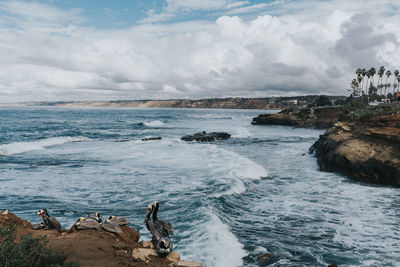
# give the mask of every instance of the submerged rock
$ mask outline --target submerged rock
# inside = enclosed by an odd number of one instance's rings
[[[208,133],[205,131],[201,132],[199,132],[192,135],[188,135],[181,137],[181,140],[188,141],[194,141],[203,142],[219,140],[225,140],[230,138],[232,136],[228,133],[224,132],[212,132]]]
[[[257,263],[258,261],[259,266],[266,266],[271,264],[275,262],[276,262],[277,258],[275,255],[268,253],[264,253],[266,254],[259,256],[257,259]]]
[[[156,140],[160,140],[163,138],[159,137],[149,137],[145,138],[142,138],[141,141],[149,141]]]

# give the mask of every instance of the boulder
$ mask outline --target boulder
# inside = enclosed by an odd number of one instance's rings
[[[199,132],[192,135],[188,135],[181,137],[181,140],[188,141],[208,142],[218,140],[225,140],[230,138],[232,136],[228,133],[224,132],[212,132],[208,133],[205,131],[201,132]]]

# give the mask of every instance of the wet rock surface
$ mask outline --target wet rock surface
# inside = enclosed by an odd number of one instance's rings
[[[228,133],[224,132],[212,132],[208,133],[204,131],[202,132],[196,133],[192,135],[188,135],[181,137],[181,140],[185,141],[189,141],[208,142],[218,140],[225,140],[230,138],[232,136]]]

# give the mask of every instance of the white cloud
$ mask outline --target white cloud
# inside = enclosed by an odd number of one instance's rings
[[[0,23],[0,102],[43,100],[64,100],[135,99],[187,97],[193,98],[208,97],[242,96],[255,97],[271,95],[318,93],[344,94],[355,68],[385,65],[390,68],[399,68],[400,56],[398,52],[400,36],[400,16],[391,9],[399,8],[400,4],[395,5],[388,0],[382,0],[378,6],[374,1],[351,1],[334,0],[308,3],[275,2],[273,7],[281,5],[286,13],[278,15],[264,14],[252,20],[237,16],[223,16],[214,21],[193,21],[170,24],[142,24],[127,29],[105,30],[84,27],[74,22],[84,19],[75,11],[58,9],[44,5],[46,12],[40,15],[22,15],[22,7],[12,8],[5,2],[0,4],[0,9],[7,11],[14,19],[14,25]],[[76,18],[72,20],[64,14],[75,14]],[[26,3],[28,9],[32,11],[31,3]],[[33,19],[26,23],[29,16]]]

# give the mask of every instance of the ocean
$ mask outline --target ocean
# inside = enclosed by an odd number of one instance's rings
[[[117,215],[127,217],[145,240],[151,238],[143,222],[147,205],[156,200],[160,202],[159,217],[175,225],[177,235],[172,239],[175,249],[184,259],[204,262],[209,267],[257,266],[257,257],[267,252],[276,255],[276,262],[270,266],[324,266],[333,263],[343,266],[396,266],[400,259],[400,193],[397,188],[377,186],[355,182],[338,174],[319,171],[316,158],[308,153],[308,149],[323,131],[279,126],[252,126],[251,119],[261,113],[277,111],[251,110],[184,109],[150,109],[34,107],[4,107],[0,108],[0,209],[8,209],[17,215],[34,223],[41,221],[35,211],[45,208],[62,223],[63,227],[68,228],[80,217],[98,211],[104,216]],[[206,143],[180,141],[181,136],[200,131],[224,131],[232,134],[232,139]],[[142,137],[163,137],[160,141],[141,141]]]

